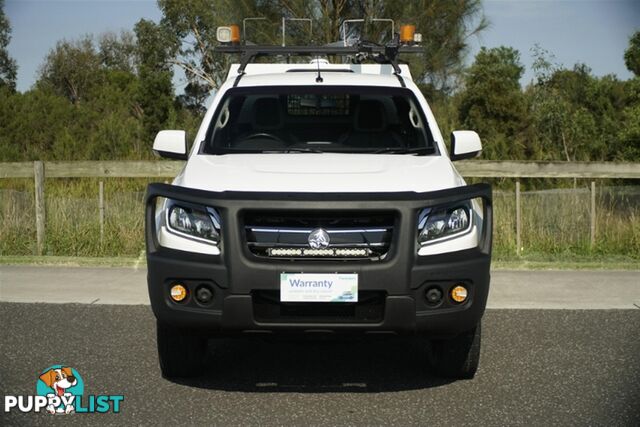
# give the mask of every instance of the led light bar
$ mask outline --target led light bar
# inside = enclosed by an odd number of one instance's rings
[[[269,248],[267,251],[268,255],[272,257],[350,257],[360,257],[369,256],[371,253],[371,249],[365,248],[340,248],[336,249],[328,248],[321,249],[301,248]]]
[[[333,256],[334,254],[334,250],[332,249],[304,249],[303,254],[306,256]]]
[[[368,255],[369,249],[353,248],[346,248],[344,249],[336,249],[335,251],[335,255],[340,256],[364,256]]]
[[[270,248],[269,251],[269,255],[272,256],[299,256],[303,255],[303,253],[302,249],[290,248]]]

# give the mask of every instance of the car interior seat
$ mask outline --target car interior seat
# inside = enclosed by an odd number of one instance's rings
[[[355,148],[372,148],[372,149],[398,146],[398,143],[389,130],[388,126],[387,113],[384,105],[380,100],[370,99],[362,99],[356,106],[353,119],[353,129],[346,141],[346,144]]]

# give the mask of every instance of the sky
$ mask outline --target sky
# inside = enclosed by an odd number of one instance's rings
[[[554,54],[555,62],[569,68],[578,63],[586,63],[596,75],[614,74],[623,80],[632,76],[624,64],[623,55],[631,35],[640,29],[640,0],[484,0],[484,12],[490,23],[489,28],[469,40],[470,47],[467,62],[472,62],[474,56],[481,46],[492,47],[506,45],[519,49],[526,71],[521,82],[524,86],[534,77],[530,67],[532,61],[530,49],[536,44]],[[12,26],[12,39],[8,48],[10,54],[18,63],[18,90],[27,91],[35,81],[38,69],[47,53],[60,39],[74,39],[87,34],[98,34],[109,31],[116,32],[132,29],[135,23],[142,18],[158,21],[162,16],[154,0],[5,0],[5,12]],[[178,93],[185,84],[179,74],[174,81]]]

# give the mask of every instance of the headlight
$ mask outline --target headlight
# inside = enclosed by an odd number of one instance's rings
[[[448,207],[427,208],[421,211],[419,217],[418,232],[419,230],[418,241],[421,245],[427,244],[434,240],[459,234],[466,232],[471,227],[471,212],[469,204],[459,204],[454,206]]]
[[[183,235],[210,243],[217,244],[220,240],[220,218],[217,212],[212,208],[174,201],[169,201],[167,215],[167,223],[169,230],[177,234]]]

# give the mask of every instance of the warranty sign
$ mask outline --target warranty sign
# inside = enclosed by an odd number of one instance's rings
[[[353,273],[351,274],[315,274],[293,273],[282,273],[280,276],[280,296],[281,302],[358,302],[358,275]]]

